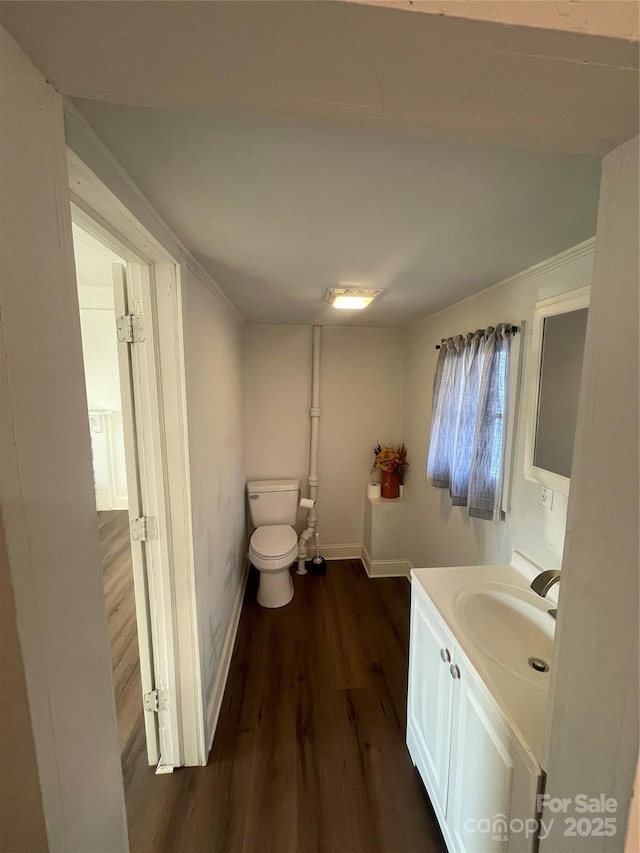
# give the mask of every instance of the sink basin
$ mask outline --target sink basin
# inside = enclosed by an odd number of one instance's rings
[[[547,613],[551,606],[531,590],[499,582],[485,582],[464,587],[458,592],[454,605],[454,610],[464,629],[483,652],[514,675],[541,689],[548,689],[549,671],[553,649],[555,620]]]

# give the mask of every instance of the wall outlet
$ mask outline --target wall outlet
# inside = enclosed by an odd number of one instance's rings
[[[540,497],[538,501],[539,505],[548,510],[551,510],[553,506],[553,499],[554,491],[547,487],[542,487]]]

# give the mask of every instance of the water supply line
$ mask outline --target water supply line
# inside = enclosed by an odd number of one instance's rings
[[[319,404],[320,360],[321,326],[313,325],[312,361],[311,400],[310,416],[311,426],[309,475],[308,479],[309,499],[314,501],[314,505],[308,512],[306,526],[299,539],[298,562],[297,574],[306,574],[305,562],[308,555],[308,543],[314,539],[315,531],[317,524],[317,516],[315,506],[319,482],[317,469],[320,409]]]

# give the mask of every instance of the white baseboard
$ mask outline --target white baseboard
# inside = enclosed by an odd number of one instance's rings
[[[403,577],[410,578],[411,564],[408,560],[372,560],[364,544],[361,549],[362,553],[361,558],[368,576],[371,578],[382,577]]]
[[[96,498],[96,508],[98,512],[102,511],[107,512],[111,511],[128,510],[128,499],[125,495],[124,497],[112,497],[102,503]]]
[[[362,544],[346,544],[320,545],[320,554],[327,560],[356,559],[361,559]],[[308,550],[308,558],[311,559],[315,554],[315,547],[309,545]]]
[[[231,616],[227,630],[220,660],[220,664],[214,687],[208,700],[206,720],[207,724],[207,741],[208,745],[205,763],[211,749],[214,738],[228,676],[234,645],[239,623],[249,570],[249,562],[248,557],[244,564],[243,575],[233,605]]]

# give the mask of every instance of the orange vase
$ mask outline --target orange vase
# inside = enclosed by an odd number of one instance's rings
[[[383,470],[381,473],[381,496],[384,498],[399,498],[400,477],[398,473],[392,472],[387,472]]]

